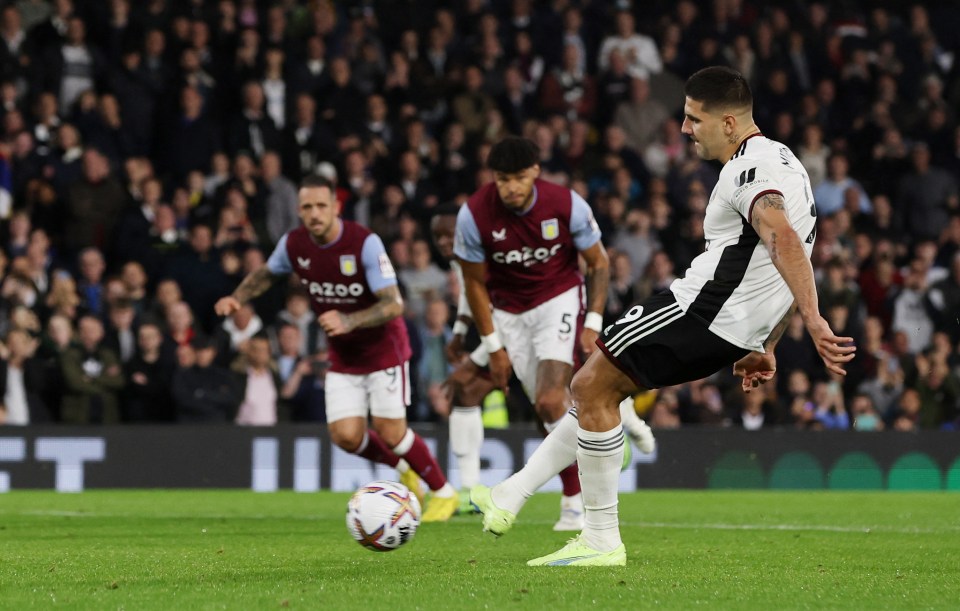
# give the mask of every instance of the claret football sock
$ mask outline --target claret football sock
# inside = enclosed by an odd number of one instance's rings
[[[401,458],[389,448],[376,431],[369,429],[365,432],[364,438],[360,445],[354,452],[354,454],[375,462],[397,468]]]
[[[435,494],[442,490],[447,483],[445,476],[423,439],[411,429],[408,429],[401,442],[392,449],[395,454],[404,458]],[[456,492],[450,487],[450,496]]]
[[[516,515],[530,496],[554,476],[567,467],[576,459],[578,422],[575,408],[571,408],[567,415],[560,419],[550,434],[546,437],[521,470],[492,489],[492,497],[497,506]]]
[[[618,424],[615,428],[604,432],[593,432],[578,428],[578,446],[577,456],[583,488],[583,498],[585,513],[585,526],[581,536],[582,543],[599,552],[607,552],[618,548],[622,543],[619,530],[618,513],[618,487],[620,471],[623,455],[623,428]]]

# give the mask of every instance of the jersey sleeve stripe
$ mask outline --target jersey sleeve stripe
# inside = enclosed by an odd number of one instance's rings
[[[784,195],[781,191],[774,189],[769,189],[760,192],[754,196],[749,207],[748,211],[747,222],[752,225],[752,214],[754,206],[757,200],[762,197],[769,194],[778,194],[782,196]]]

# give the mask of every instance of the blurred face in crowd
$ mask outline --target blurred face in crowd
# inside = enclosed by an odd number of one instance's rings
[[[138,346],[141,352],[146,353],[151,353],[159,349],[162,343],[162,334],[159,328],[155,324],[147,323],[140,326],[138,330]]]
[[[299,352],[301,341],[301,333],[298,327],[291,325],[286,325],[280,328],[277,336],[281,354],[296,356]]]
[[[325,187],[304,187],[299,190],[299,217],[317,243],[328,244],[336,238],[340,230],[340,224],[338,218],[340,206],[330,188]]]
[[[267,367],[270,362],[271,354],[268,339],[261,337],[255,337],[248,341],[246,352],[249,362],[253,368],[260,369]]]
[[[431,230],[434,242],[441,256],[447,259],[453,258],[453,249],[456,220],[456,216],[452,215],[439,215],[434,217],[431,223]]]
[[[104,331],[102,323],[96,318],[92,316],[84,316],[80,321],[78,325],[78,337],[82,345],[88,350],[93,350],[97,346],[104,336]]]

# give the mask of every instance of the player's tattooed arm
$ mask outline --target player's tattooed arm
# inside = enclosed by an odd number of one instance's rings
[[[760,197],[754,204],[752,219],[752,226],[761,237],[765,237],[763,232],[765,216],[764,212],[768,210],[774,210],[785,211],[785,203],[782,195],[778,193],[769,193]],[[775,230],[772,230],[770,240],[764,239],[771,251],[771,257],[776,259],[777,235]]]
[[[265,265],[247,275],[233,293],[232,296],[242,304],[247,302],[259,296],[269,289],[278,276],[273,275]]]
[[[379,326],[402,315],[404,306],[398,285],[386,287],[376,292],[378,300],[375,304],[368,308],[348,314],[340,313],[346,320],[346,326],[351,330],[358,328],[363,328]]]

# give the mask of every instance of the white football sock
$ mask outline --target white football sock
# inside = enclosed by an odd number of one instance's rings
[[[577,435],[578,423],[575,408],[571,408],[568,414],[552,425],[553,430],[537,448],[523,468],[512,476],[492,489],[492,499],[498,507],[517,515],[527,499],[548,481],[573,462],[577,456]]]
[[[610,551],[621,545],[618,517],[618,488],[620,469],[623,458],[623,433],[621,425],[617,425],[614,429],[603,432],[593,432],[579,428],[577,432],[579,445],[577,454],[585,512],[585,527],[581,535],[582,542],[592,549],[602,552]]]
[[[449,437],[451,450],[455,457],[460,476],[461,489],[469,489],[479,484],[480,466],[480,450],[484,437],[484,430],[481,410],[479,406],[469,407],[452,407],[449,419]]]

